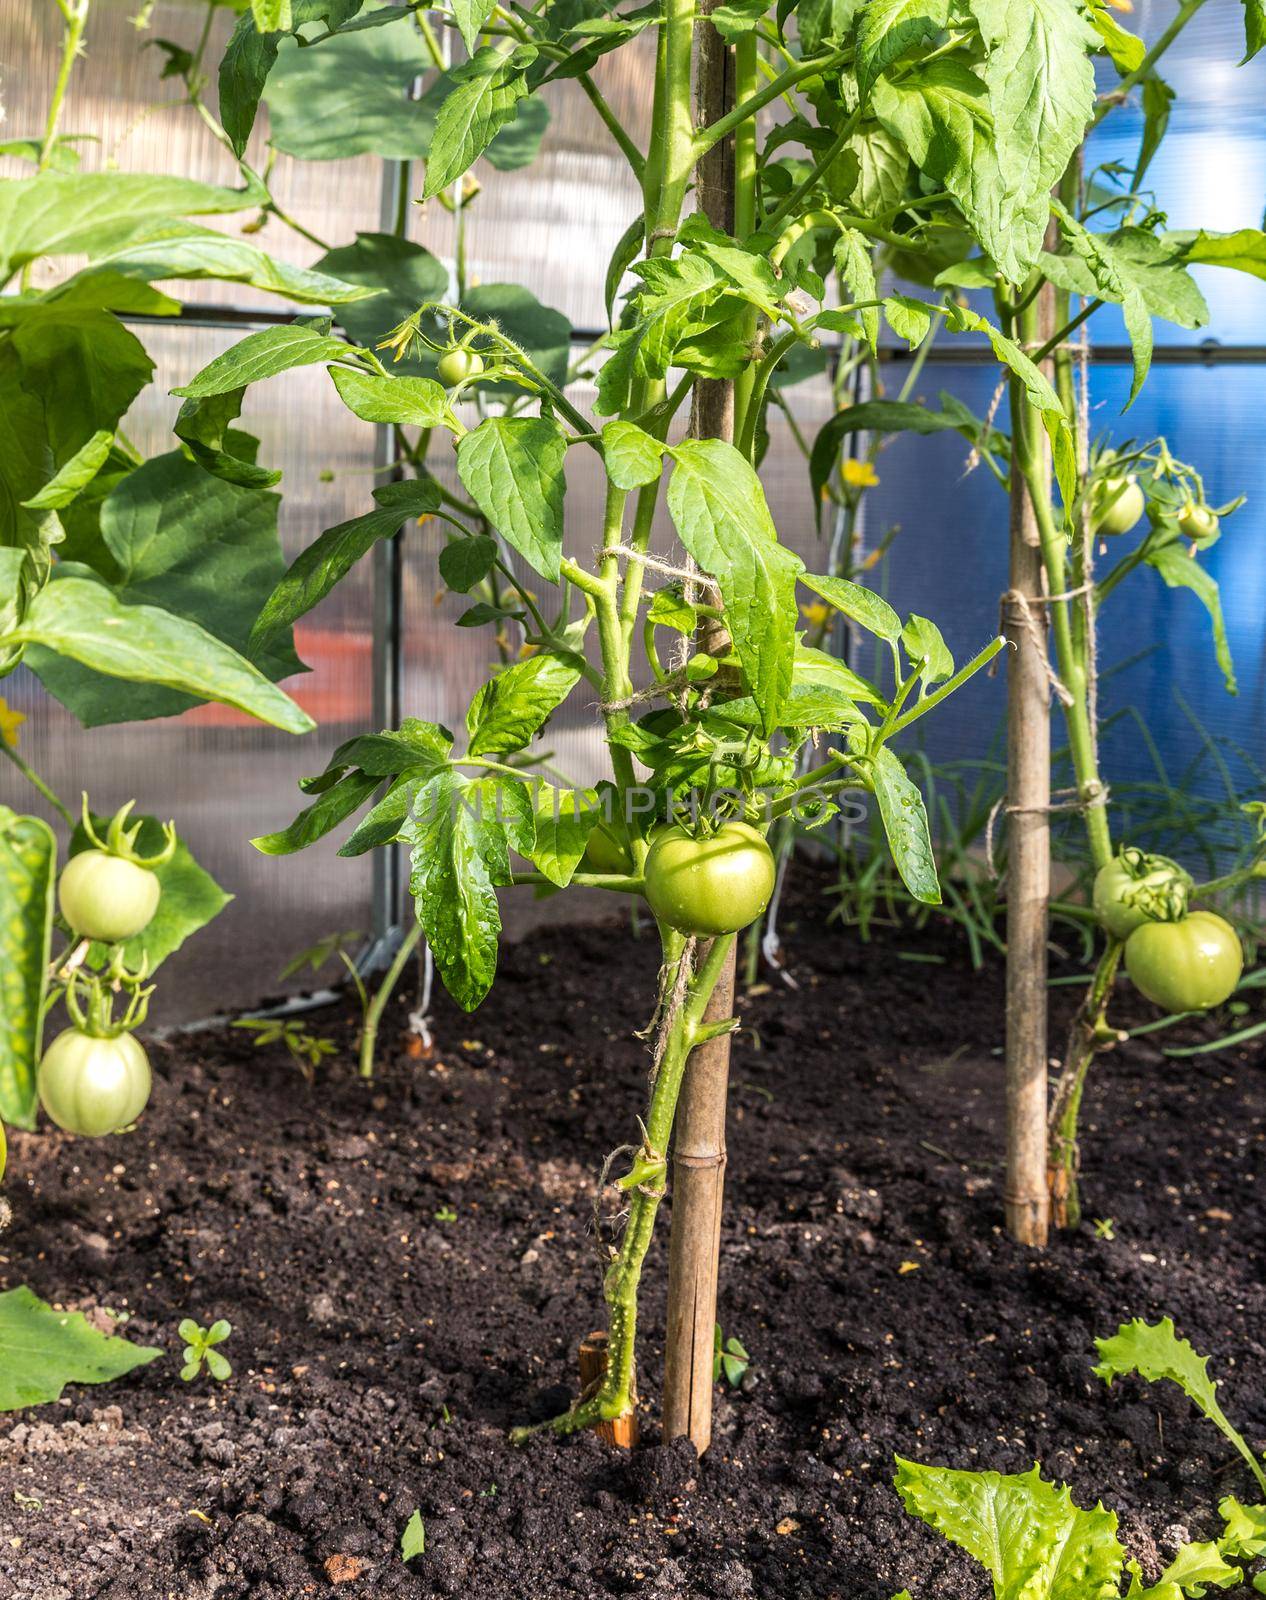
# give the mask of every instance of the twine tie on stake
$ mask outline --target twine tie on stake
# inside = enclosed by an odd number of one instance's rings
[[[999,797],[992,806],[988,816],[985,834],[985,852],[987,869],[991,878],[995,881],[998,877],[993,850],[993,841],[997,815],[1001,812],[1007,815],[1050,814],[1065,812],[1083,812],[1110,804],[1110,791],[1105,784],[1095,793],[1083,797],[1075,786],[1054,791],[1050,803],[1037,806],[1017,806],[1006,803],[1005,795]]]

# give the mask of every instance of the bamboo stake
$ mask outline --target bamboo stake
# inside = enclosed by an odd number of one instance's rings
[[[728,1034],[698,1045],[688,1060],[678,1107],[673,1150],[672,1213],[663,1407],[664,1438],[689,1437],[700,1455],[709,1447],[712,1432],[713,1360],[726,1151],[725,1134],[730,1050]],[[701,126],[714,122],[735,104],[734,62],[731,52],[706,17],[718,0],[703,0],[696,36],[696,123]],[[699,207],[713,226],[733,232],[735,215],[735,159],[733,139],[724,139],[708,151],[695,169]],[[690,433],[695,437],[734,441],[735,396],[733,382],[700,379],[693,390]],[[733,944],[705,1012],[705,1021],[717,1021],[732,1015],[735,978],[735,956]],[[700,639],[701,648],[719,654],[728,642],[715,626]]]
[[[1028,620],[1035,619],[1042,639],[1046,632],[1039,533],[1016,450],[1012,455],[1010,497],[1010,598],[1005,606],[1004,627],[1012,647],[1008,669],[1007,801],[1006,1132],[1005,1216],[1009,1234],[1023,1244],[1042,1248],[1048,1240],[1049,1210],[1046,1170],[1047,1080],[1047,949],[1050,876],[1050,687],[1042,652]],[[1053,293],[1048,284],[1040,291],[1032,319],[1034,338],[1043,339],[1053,332]],[[1035,423],[1013,404],[1013,426]]]

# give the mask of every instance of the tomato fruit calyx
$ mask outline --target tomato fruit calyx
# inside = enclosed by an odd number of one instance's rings
[[[131,799],[117,811],[106,826],[104,839],[98,832],[89,807],[88,796],[85,791],[82,795],[82,828],[92,847],[101,852],[151,872],[167,863],[173,858],[178,841],[174,822],[169,822],[162,827],[164,843],[160,850],[150,855],[141,854],[135,846],[144,822],[138,821],[128,827],[128,818],[135,804]]]
[[[706,837],[694,835],[681,826],[670,826],[657,833],[648,852],[645,865],[645,896],[657,920],[687,935],[713,937],[742,930],[763,913],[773,891],[776,867],[769,846],[759,831],[743,821],[724,822]]]
[[[117,1132],[135,1122],[148,1102],[152,1087],[152,1075],[146,1051],[130,1031],[103,1038],[74,1026],[63,1030],[46,1049],[40,1061],[37,1083],[40,1100],[47,1114],[63,1131],[82,1136],[95,1137]]]
[[[146,1021],[149,1000],[156,985],[145,983],[149,965],[143,960],[137,969],[129,970],[123,962],[122,953],[117,951],[104,973],[91,972],[81,966],[73,968],[67,978],[63,1000],[75,1030],[87,1037],[108,1041],[135,1030]],[[127,1002],[121,1019],[114,1018],[115,994],[127,994]]]
[[[484,359],[479,353],[464,345],[456,345],[445,351],[438,361],[438,376],[441,383],[450,389],[481,375],[485,369]]]
[[[1130,978],[1142,994],[1171,1014],[1210,1009],[1224,1003],[1237,988],[1243,969],[1243,953],[1238,934],[1228,921],[1213,912],[1195,911],[1177,921],[1145,923],[1130,934],[1125,946],[1125,965]]]
[[[1093,907],[1100,924],[1110,936],[1118,940],[1126,940],[1134,930],[1147,922],[1178,921],[1186,915],[1192,879],[1179,864],[1166,857],[1148,854],[1134,847],[1123,847],[1119,854],[1096,873],[1092,894]]]
[[[1098,535],[1119,536],[1132,530],[1143,516],[1146,504],[1144,493],[1133,475],[1110,475],[1097,480],[1090,491],[1090,524],[1092,533]]]

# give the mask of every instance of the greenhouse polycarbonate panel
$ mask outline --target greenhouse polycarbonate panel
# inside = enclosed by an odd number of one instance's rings
[[[21,753],[74,810],[85,788],[100,814],[136,797],[139,809],[175,821],[199,860],[236,900],[164,966],[152,1013],[159,1022],[182,1020],[254,1001],[279,988],[275,977],[291,956],[328,931],[369,930],[369,862],[338,860],[335,840],[323,841],[298,858],[266,858],[250,847],[250,837],[286,825],[305,802],[296,779],[321,770],[335,744],[371,724],[371,587],[368,561],[296,629],[297,653],[313,669],[286,685],[320,725],[315,733],[299,739],[261,725],[222,705],[198,707],[183,716],[84,730],[24,667],[0,691],[28,719],[19,732]],[[260,460],[283,471],[280,530],[287,560],[323,529],[360,511],[373,482],[373,431],[349,418],[323,371],[302,370],[252,390],[242,424],[261,438]],[[239,337],[235,332],[149,326],[138,330],[158,367],[157,379],[125,421],[125,431],[143,452],[157,454],[175,445],[169,430],[178,402],[167,394]],[[10,764],[0,764],[0,802],[54,818]]]

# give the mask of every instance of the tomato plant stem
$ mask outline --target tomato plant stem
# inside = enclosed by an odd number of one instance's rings
[[[1092,982],[1071,1026],[1068,1046],[1050,1111],[1048,1179],[1053,1221],[1059,1228],[1074,1229],[1080,1224],[1078,1119],[1087,1073],[1096,1053],[1116,1042],[1116,1035],[1106,1028],[1105,1013],[1123,948],[1122,943],[1110,938],[1098,962]]]
[[[73,830],[78,820],[69,809],[46,783],[6,740],[0,737],[0,752],[10,760],[47,801],[62,817]]]
[[[369,1079],[373,1077],[376,1043],[382,1014],[410,957],[416,948],[422,933],[421,925],[415,922],[404,934],[394,959],[365,1009],[359,1053],[359,1069],[362,1078]]]

